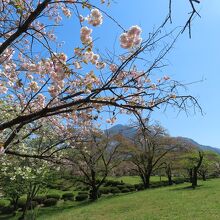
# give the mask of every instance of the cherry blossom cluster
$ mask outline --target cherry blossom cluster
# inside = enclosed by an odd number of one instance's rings
[[[101,13],[98,9],[93,9],[92,8],[91,13],[88,17],[87,19],[89,24],[91,24],[93,26],[97,26],[101,25],[103,21],[103,17]]]
[[[121,34],[120,39],[120,44],[122,48],[129,49],[136,47],[140,45],[142,41],[142,38],[140,37],[141,33],[142,32],[140,27],[138,26],[133,26],[125,33]]]
[[[89,29],[89,28],[85,26],[81,28],[80,33],[80,38],[82,42],[82,43],[86,45],[86,44],[90,44],[92,41],[92,37],[90,36],[92,32],[92,29]]]

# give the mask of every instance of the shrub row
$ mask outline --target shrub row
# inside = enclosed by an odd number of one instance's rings
[[[113,194],[124,193],[131,192],[136,190],[134,186],[132,185],[120,185],[122,186],[112,187],[101,187],[100,189],[100,193],[103,194],[107,194],[111,193]]]
[[[104,186],[110,186],[114,187],[115,186],[124,185],[124,182],[122,181],[108,180],[106,180],[104,184]]]

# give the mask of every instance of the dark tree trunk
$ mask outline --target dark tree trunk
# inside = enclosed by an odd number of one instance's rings
[[[18,200],[20,198],[17,197],[13,199],[12,198],[11,202],[13,205],[13,215],[16,215],[17,206]]]
[[[193,181],[193,169],[189,169],[188,173],[189,171],[189,178],[191,184]]]
[[[143,174],[142,182],[143,180],[144,189],[146,189],[150,188],[150,175],[149,174],[145,174],[144,176]]]
[[[204,181],[206,181],[206,176],[204,172],[202,175],[203,182]]]
[[[96,174],[95,170],[91,169],[91,179],[92,179],[91,183],[91,187],[90,194],[89,196],[91,201],[95,201],[97,200],[99,196],[98,193],[98,189],[96,181]]]
[[[90,191],[90,200],[92,201],[96,201],[99,197],[98,188],[96,186],[92,186],[92,189]]]
[[[197,185],[197,170],[198,169],[194,168],[192,174],[192,187],[194,190]]]
[[[29,201],[27,201],[25,206],[22,211],[22,215],[20,216],[18,220],[26,220],[26,213],[29,207]]]
[[[199,160],[197,165],[193,167],[192,172],[192,188],[194,189],[198,186],[197,181],[198,177],[197,179],[198,171],[202,163],[203,157],[204,156],[202,152],[199,152]]]
[[[169,175],[168,178],[168,184],[171,185],[173,184],[172,178],[173,177]]]
[[[150,186],[150,175],[147,175],[146,177],[145,188],[149,188]]]
[[[166,167],[166,172],[168,180],[168,184],[171,185],[173,184],[172,178],[172,174],[170,165],[168,165],[167,169]]]

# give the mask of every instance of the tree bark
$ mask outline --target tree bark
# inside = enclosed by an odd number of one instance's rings
[[[99,196],[98,192],[98,188],[95,186],[94,185],[90,191],[90,200],[92,201],[96,201],[97,200]]]
[[[146,189],[150,188],[150,175],[149,174],[145,174],[144,176],[143,174],[142,182],[143,180],[144,189]]]
[[[198,171],[201,165],[203,160],[203,156],[204,156],[202,152],[199,152],[199,160],[197,164],[197,165],[192,168],[192,188],[194,189],[198,186],[197,182],[198,176],[197,178],[198,172]]]
[[[168,184],[171,185],[173,184],[172,177],[171,167],[168,165],[168,168],[167,166],[166,172],[168,180]]]

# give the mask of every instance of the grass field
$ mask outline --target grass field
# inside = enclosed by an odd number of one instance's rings
[[[205,182],[201,181],[199,183],[200,185],[197,189],[193,190],[189,187],[190,183],[186,183],[169,187],[164,187],[142,191],[105,197],[103,197],[96,202],[92,203],[88,202],[64,202],[60,201],[56,207],[44,208],[35,209],[37,220],[114,220],[159,220],[163,219],[172,220],[198,220],[202,219],[207,220],[220,220],[220,179],[213,179]],[[134,183],[139,182],[139,179],[135,177],[123,177],[122,180],[127,183]],[[18,218],[18,216],[14,217],[6,217],[0,216],[0,219],[9,219],[14,220]],[[157,182],[157,176],[152,179]]]
[[[187,183],[176,186],[166,187],[131,193],[108,198],[103,198],[94,203],[84,203],[76,204],[66,203],[65,205],[61,205],[56,208],[49,208],[39,211],[37,219],[45,220],[159,220],[163,219],[176,220],[198,220],[202,219],[211,220],[220,220],[220,179],[216,179],[198,183],[202,185],[195,190],[188,188],[189,184]]]
[[[108,177],[108,179],[116,180],[119,181],[123,181],[124,183],[135,184],[141,183],[141,180],[139,176],[124,176],[122,177]],[[151,178],[151,182],[158,182],[160,181],[160,177],[158,176],[152,176]],[[161,177],[162,182],[163,180],[167,180],[167,178],[165,177]]]

